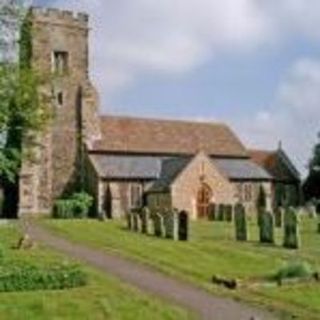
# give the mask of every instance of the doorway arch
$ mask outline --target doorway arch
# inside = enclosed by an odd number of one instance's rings
[[[208,184],[202,183],[199,190],[198,189],[197,198],[197,217],[201,219],[202,218],[208,218],[209,214],[209,208],[213,193],[212,190]]]

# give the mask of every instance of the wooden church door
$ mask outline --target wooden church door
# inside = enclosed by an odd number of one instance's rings
[[[198,192],[197,197],[197,210],[198,218],[207,218],[209,214],[209,207],[212,196],[212,191],[210,187],[206,184],[202,184]]]

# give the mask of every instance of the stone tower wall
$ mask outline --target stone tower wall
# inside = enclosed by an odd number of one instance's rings
[[[51,211],[53,200],[71,192],[74,188],[78,172],[79,129],[80,109],[82,114],[84,136],[88,139],[99,134],[97,112],[97,95],[89,79],[88,48],[88,16],[82,13],[76,14],[69,11],[61,11],[54,9],[32,8],[32,66],[40,75],[46,79],[42,89],[51,99],[52,119],[46,132],[41,133],[39,150],[37,150],[37,161],[28,161],[23,164],[21,175],[20,192],[20,214],[27,213],[38,213]],[[68,56],[68,65],[67,72],[60,74],[54,73],[54,52],[65,52]],[[62,95],[63,102],[59,103],[58,95]]]

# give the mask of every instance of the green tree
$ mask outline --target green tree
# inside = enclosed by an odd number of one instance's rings
[[[320,132],[318,135],[318,141],[315,146],[313,150],[313,154],[311,159],[309,163],[309,173],[307,178],[304,184],[303,185],[303,189],[304,197],[306,201],[312,200],[312,199],[320,201]]]
[[[31,36],[32,30],[31,17],[25,2],[17,0],[15,1],[8,1],[0,6],[0,30],[6,31],[2,35],[0,43],[2,48],[11,51],[10,54],[2,55],[0,63],[0,167],[0,175],[4,190],[5,197],[4,212],[7,218],[11,218],[16,217],[19,191],[18,187],[19,183],[19,174],[24,157],[32,158],[33,149],[37,144],[37,139],[39,131],[43,129],[49,117],[47,98],[42,94],[40,89],[43,84],[39,75],[34,72],[31,65],[32,45]],[[15,45],[18,41],[19,46]],[[17,33],[19,36],[17,40]]]

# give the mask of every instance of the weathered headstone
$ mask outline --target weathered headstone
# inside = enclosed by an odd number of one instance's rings
[[[159,213],[155,213],[153,216],[154,236],[155,235],[157,237],[162,237],[164,233],[163,230],[163,216]]]
[[[131,212],[132,216],[132,231],[137,232],[139,232],[139,218],[138,213],[137,211],[133,211]]]
[[[178,237],[179,241],[188,241],[189,237],[189,216],[187,212],[183,211],[179,213],[179,217],[178,232]]]
[[[290,249],[298,249],[300,245],[299,232],[299,224],[297,212],[292,208],[287,208],[284,215],[284,247]]]
[[[233,218],[233,209],[232,205],[225,205],[224,210],[224,220],[228,222],[232,222]]]
[[[216,210],[217,206],[213,203],[210,203],[209,206],[208,210],[209,212],[208,217],[209,221],[215,221],[216,219]]]
[[[128,211],[126,215],[127,225],[128,230],[130,230],[130,232],[133,228],[132,213],[131,211]]]
[[[247,241],[248,238],[247,233],[247,224],[245,208],[241,203],[235,205],[234,212],[235,227],[236,235],[236,240],[239,241]]]
[[[275,225],[276,228],[282,228],[284,215],[284,209],[281,207],[276,207],[274,211]]]
[[[178,240],[178,214],[174,209],[173,211],[169,211],[165,213],[164,217],[165,235],[165,236],[167,239]]]
[[[306,205],[305,209],[309,217],[309,218],[314,219],[312,218],[317,218],[317,215],[316,206],[312,204],[307,204],[309,205]]]
[[[147,207],[143,208],[140,214],[141,220],[141,232],[144,234],[150,234],[150,211]]]
[[[274,242],[274,224],[273,215],[269,212],[265,210],[262,212],[261,213],[261,219],[259,227],[260,235],[260,242],[262,243],[273,244]]]
[[[143,215],[142,210],[139,210],[137,213],[138,221],[137,219],[138,223],[138,231],[139,233],[143,233]]]
[[[218,207],[218,220],[220,221],[224,221],[224,220],[225,205],[224,204],[220,204]]]

